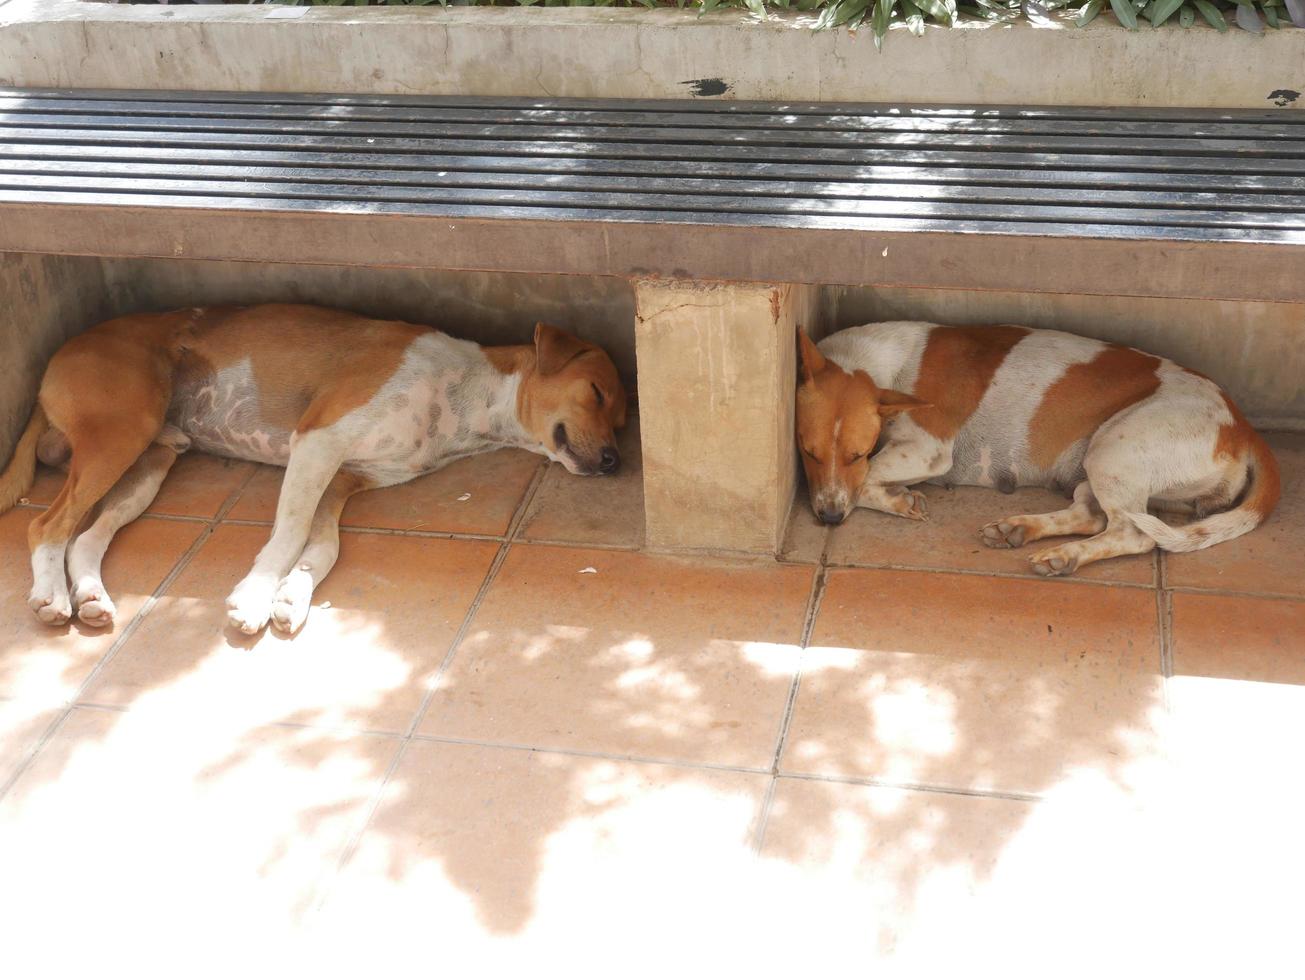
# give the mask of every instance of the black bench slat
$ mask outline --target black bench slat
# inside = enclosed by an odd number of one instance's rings
[[[683,112],[625,112],[582,110],[447,107],[436,109],[377,106],[304,106],[231,104],[200,102],[186,104],[185,121],[198,129],[211,120],[230,128],[238,120],[350,123],[490,124],[556,128],[582,126],[610,128],[631,126],[712,130],[746,129],[821,134],[860,134],[869,132],[998,134],[1040,136],[1100,136],[1153,139],[1158,137],[1248,140],[1305,140],[1305,126],[1287,130],[1273,121],[1182,120],[1178,121],[1136,121],[916,115],[887,112],[876,114],[835,113],[808,117],[786,113],[738,115]],[[0,97],[0,114],[11,114],[10,123],[23,124],[26,116],[47,126],[76,118],[111,119],[122,125],[134,120],[142,128],[177,115],[177,103],[165,101],[76,101]]]
[[[1093,171],[1099,168],[1144,170],[1159,173],[1170,171],[1300,175],[1305,161],[1288,157],[1180,156],[1004,151],[989,151],[985,140],[972,149],[953,147],[943,150],[926,146],[867,149],[824,148],[817,153],[810,148],[777,146],[599,143],[584,141],[553,141],[446,139],[403,139],[338,135],[298,135],[159,132],[147,135],[109,130],[88,134],[77,131],[0,128],[0,149],[28,143],[47,143],[69,146],[112,144],[148,150],[157,147],[211,147],[217,149],[264,149],[268,148],[415,153],[496,154],[522,156],[604,156],[636,161],[653,160],[698,161],[708,164],[726,160],[764,163],[807,162],[817,158],[826,163],[865,164],[1057,167]]]
[[[175,177],[180,166],[188,176],[209,173],[231,177],[301,173],[334,175],[343,182],[400,183],[457,175],[472,179],[515,179],[529,175],[596,175],[632,179],[630,160],[605,157],[402,154],[176,147],[90,146],[37,143],[0,143],[0,166],[9,171],[30,166],[31,172],[80,171],[137,173],[154,172]],[[1305,176],[1165,171],[989,167],[972,167],[934,163],[918,166],[780,163],[739,161],[641,160],[639,175],[692,180],[706,179],[858,184],[878,181],[969,185],[980,191],[985,187],[1048,187],[1226,192],[1263,192],[1268,195],[1305,193]]]
[[[1226,224],[1224,211],[1282,211],[1305,217],[1305,193],[1242,194],[1168,190],[1115,190],[1089,186],[1067,187],[985,186],[864,180],[857,182],[756,180],[557,173],[529,175],[535,189],[621,195],[628,202],[646,194],[647,207],[683,207],[675,203],[676,194],[716,195],[715,205],[727,210],[753,210],[757,213],[810,210],[855,212],[854,205],[844,209],[834,202],[864,200],[1104,207],[1126,205],[1139,210],[1185,209],[1213,213],[1213,219],[1198,222],[1215,226]],[[0,158],[0,187],[47,187],[76,191],[79,179],[113,178],[113,188],[134,193],[156,189],[190,193],[236,193],[246,196],[281,196],[318,199],[347,199],[351,184],[367,187],[373,200],[454,200],[445,190],[464,196],[473,189],[509,194],[520,191],[524,174],[451,171],[334,170],[322,168],[282,168],[197,165],[186,167],[184,180],[177,179],[175,169],[158,163],[79,162]],[[741,209],[736,200],[744,194],[752,207]]]
[[[321,133],[368,138],[390,137],[439,140],[534,141],[546,136],[553,141],[574,141],[596,145],[615,143],[690,144],[722,149],[731,145],[768,148],[802,147],[814,150],[851,147],[890,148],[902,147],[997,148],[1061,153],[1087,151],[1125,155],[1151,153],[1219,156],[1241,158],[1264,156],[1293,157],[1305,162],[1305,140],[1231,139],[1015,134],[956,131],[933,133],[868,131],[864,133],[789,129],[785,128],[723,130],[711,127],[684,128],[649,126],[534,126],[517,124],[360,122],[333,119],[299,120],[238,119],[226,120],[179,117],[100,116],[2,112],[0,125],[44,129],[89,142],[109,132],[311,135]]]
[[[977,204],[962,200],[902,198],[868,199],[825,199],[760,195],[733,197],[703,195],[490,188],[425,187],[421,188],[368,188],[368,200],[420,205],[459,204],[540,206],[557,209],[574,208],[633,212],[650,221],[663,212],[737,213],[764,217],[779,215],[828,215],[853,219],[922,217],[964,220],[1003,221],[1012,217],[1012,204]],[[1305,209],[1283,215],[1256,211],[1058,206],[1026,202],[1018,204],[1020,221],[1070,223],[1078,221],[1118,225],[1218,228],[1251,228],[1271,226],[1282,230],[1305,230]],[[179,179],[142,179],[99,176],[94,182],[106,192],[117,192],[125,200],[133,196],[154,194],[349,202],[357,193],[338,184],[277,184],[253,181],[202,181]],[[63,176],[0,176],[0,191],[30,189],[76,192],[78,182]]]
[[[960,117],[971,119],[993,118],[1141,121],[1266,121],[1278,126],[1305,126],[1302,114],[1270,109],[1259,110],[1158,107],[1053,106],[912,104],[841,102],[835,103],[690,100],[642,100],[587,98],[488,97],[448,95],[408,96],[304,93],[191,91],[156,92],[152,90],[0,88],[0,98],[55,99],[67,104],[130,100],[136,103],[158,101],[188,106],[193,103],[252,105],[355,107],[391,107],[399,109],[479,108],[537,110],[591,110],[609,113],[669,111],[722,116],[773,114],[827,116],[830,112],[907,117]]]

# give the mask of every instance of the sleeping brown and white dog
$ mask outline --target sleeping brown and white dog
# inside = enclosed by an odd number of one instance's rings
[[[101,579],[101,560],[114,534],[148,507],[177,456],[189,448],[286,467],[271,538],[227,601],[231,625],[253,634],[270,622],[289,633],[303,624],[313,591],[337,561],[338,522],[347,499],[358,491],[401,483],[462,457],[508,445],[544,454],[577,474],[611,473],[620,465],[613,432],[625,423],[626,395],[607,353],[553,326],[537,324],[532,346],[483,347],[420,325],[369,319],[355,314],[311,306],[269,305],[127,316],[100,324],[66,343],[49,362],[30,421],[0,482],[0,514],[12,506],[32,484],[35,460],[67,467],[67,481],[48,509],[34,518],[29,533],[34,580],[29,605],[43,622],[62,625],[74,614],[94,627],[111,624],[115,609]]]
[[[1061,576],[1094,561],[1161,548],[1176,552],[1198,550],[1247,533],[1269,517],[1281,493],[1277,464],[1267,445],[1215,382],[1158,356],[1064,333],[1016,326],[951,327],[921,322],[883,322],[845,329],[815,344],[799,330],[798,443],[816,517],[826,524],[840,524],[855,505],[922,521],[926,514],[924,495],[908,487],[923,482],[994,487],[1007,493],[1024,486],[1053,487],[1072,496],[1073,504],[1055,513],[1011,516],[980,529],[981,540],[990,547],[1010,548],[1053,536],[1087,536],[1035,552],[1028,558],[1036,573]],[[1147,513],[1148,509],[1196,515],[1194,522],[1178,529]]]

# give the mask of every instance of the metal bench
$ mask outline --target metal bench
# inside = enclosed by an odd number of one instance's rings
[[[1305,113],[1261,111],[878,105],[109,91],[0,90],[0,251],[462,269],[798,285],[770,296],[777,324],[784,303],[801,319],[802,289],[828,283],[1247,300],[1305,301]],[[646,418],[663,388],[645,359],[658,349],[640,335],[640,388]],[[671,515],[695,502],[649,494],[651,540],[659,505]],[[702,423],[667,434],[688,440]]]

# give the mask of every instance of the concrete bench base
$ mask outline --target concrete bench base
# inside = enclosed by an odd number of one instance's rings
[[[960,323],[1021,322],[1094,336],[1164,354],[1220,380],[1258,426],[1285,429],[1305,429],[1305,304],[868,287],[710,283],[607,277],[521,275],[484,272],[0,253],[0,460],[6,460],[27,417],[47,358],[70,336],[113,314],[224,302],[309,301],[355,309],[368,314],[430,323],[489,344],[519,341],[538,317],[564,323],[610,351],[628,383],[636,383],[641,421],[648,545],[659,550],[776,553],[793,499],[797,467],[793,442],[794,330],[802,324],[817,334],[872,320],[914,318]]]

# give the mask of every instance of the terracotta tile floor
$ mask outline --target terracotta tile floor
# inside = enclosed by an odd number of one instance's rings
[[[298,637],[230,635],[221,603],[267,535],[280,473],[198,456],[180,463],[149,514],[114,542],[105,571],[123,617],[112,630],[40,628],[26,608],[25,524],[60,484],[44,472],[26,506],[0,518],[0,956],[52,964],[50,976],[101,969],[105,956],[123,950],[140,976],[172,975],[202,947],[210,972],[358,977],[428,963],[453,976],[515,976],[558,962],[575,976],[739,975],[937,977],[1000,961],[1004,975],[1290,976],[1305,955],[1298,923],[1305,851],[1305,437],[1275,437],[1287,480],[1280,515],[1250,537],[1194,555],[1112,562],[1067,582],[1028,576],[1022,552],[981,549],[980,524],[1056,502],[1047,495],[930,490],[932,520],[923,526],[864,512],[830,533],[796,505],[782,562],[669,558],[644,552],[637,430],[625,437],[626,474],[613,480],[579,479],[522,452],[474,458],[406,486],[358,496],[346,511],[341,558]]]

